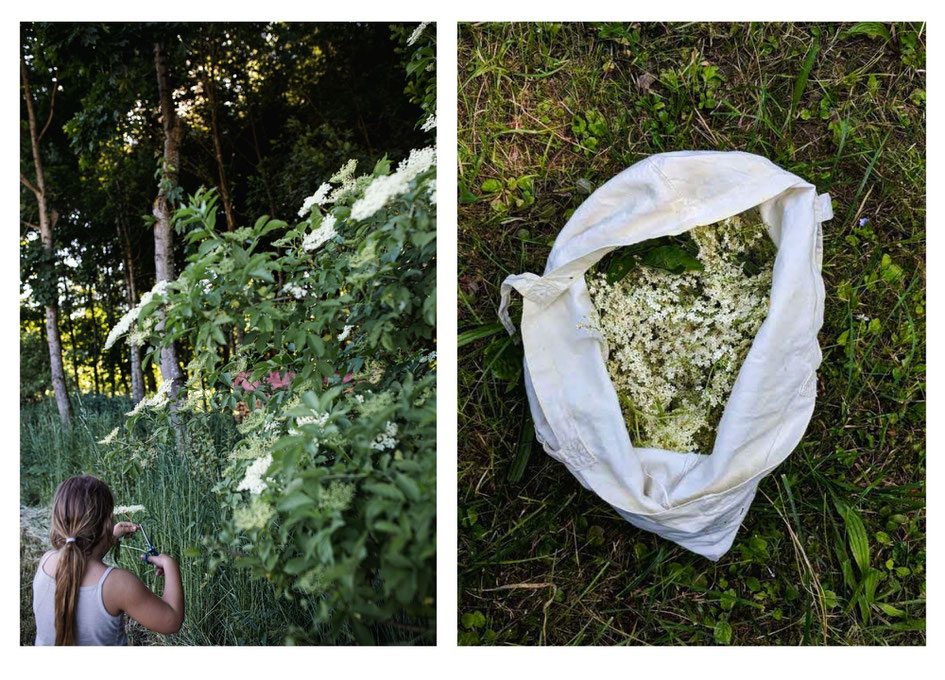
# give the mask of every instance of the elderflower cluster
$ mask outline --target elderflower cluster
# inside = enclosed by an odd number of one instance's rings
[[[267,486],[264,476],[272,462],[272,454],[268,452],[265,456],[256,459],[247,469],[244,478],[237,488],[237,491],[248,490],[254,495],[259,495]]]
[[[119,431],[120,427],[115,427],[112,431],[101,440],[97,442],[98,444],[107,445],[112,443],[117,435]]]
[[[274,508],[268,503],[258,497],[254,497],[249,505],[239,507],[234,510],[233,518],[235,526],[241,530],[247,530],[260,529],[264,528],[275,514]]]
[[[352,325],[345,325],[341,333],[338,334],[336,339],[340,342],[345,340],[349,337],[351,330],[355,327]]]
[[[760,222],[746,226],[738,216],[721,223],[693,229],[690,233],[699,250],[697,257],[705,269],[678,274],[644,266],[635,268],[621,281],[610,285],[603,274],[589,275],[588,288],[599,317],[598,328],[610,348],[607,368],[622,405],[634,445],[686,452],[697,451],[711,453],[715,422],[731,391],[742,362],[767,313],[773,263],[764,227]],[[763,260],[755,274],[746,273],[745,261]]]
[[[322,183],[313,195],[306,198],[298,214],[300,218],[304,218],[311,210],[315,205],[320,206],[326,203],[328,199],[328,194],[331,190],[331,185],[327,183]]]
[[[436,150],[434,146],[411,150],[409,157],[401,162],[395,172],[389,175],[375,177],[366,188],[362,197],[353,204],[351,211],[351,220],[363,220],[372,215],[387,204],[390,200],[405,193],[408,189],[411,181],[434,165],[436,161]]]
[[[250,460],[264,458],[269,452],[272,442],[267,436],[255,435],[245,439],[234,449],[229,453],[228,458],[232,460]]]
[[[421,22],[414,30],[407,40],[407,45],[412,46],[419,38],[425,29],[431,22],[427,21],[428,22]]]
[[[333,215],[329,214],[322,219],[319,227],[307,235],[302,242],[302,248],[307,251],[311,252],[317,249],[330,239],[337,235],[335,228],[336,219]]]
[[[388,421],[385,426],[385,430],[377,435],[375,439],[370,445],[372,449],[379,451],[390,449],[395,447],[397,443],[396,437],[398,430],[396,423]]]
[[[323,429],[327,424],[330,417],[330,412],[324,412],[312,411],[313,415],[307,416],[299,416],[295,418],[296,429],[291,427],[287,430],[290,435],[295,436],[302,434],[302,432],[296,428],[314,424]],[[312,441],[317,447],[319,440],[313,437]]]
[[[318,504],[319,509],[330,510],[344,511],[349,507],[353,498],[355,487],[351,484],[334,481],[329,484],[327,489],[322,490]]]
[[[121,514],[125,515],[129,515],[146,512],[145,506],[141,505],[121,505],[113,507],[113,515],[117,515]]]
[[[134,407],[132,411],[126,413],[125,415],[130,417],[138,414],[146,408],[160,408],[164,406],[168,403],[168,396],[171,390],[172,383],[169,379],[162,382],[154,396],[143,399]]]
[[[307,295],[307,291],[305,287],[299,285],[292,282],[287,282],[281,292],[285,292],[297,299],[301,299]]]
[[[430,114],[423,124],[421,126],[421,131],[428,132],[436,128],[437,124],[437,119],[436,114]]]
[[[155,295],[162,295],[166,292],[169,285],[169,281],[158,281],[152,289],[144,294],[138,304],[121,317],[114,327],[110,331],[105,343],[104,349],[108,350],[112,347],[119,337],[127,333],[132,324],[137,320],[143,308],[151,302]],[[150,333],[150,324],[142,331],[136,331],[128,343],[139,347]]]

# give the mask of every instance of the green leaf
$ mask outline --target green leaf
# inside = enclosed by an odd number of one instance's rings
[[[789,113],[789,121],[799,102],[807,83],[809,75],[820,49],[820,45],[819,40],[815,37],[810,46],[802,64],[801,69],[795,81]]]
[[[512,462],[508,477],[508,481],[513,484],[519,483],[522,477],[532,452],[534,437],[534,427],[530,412],[526,407],[515,451],[515,456]]]
[[[476,611],[464,613],[461,619],[463,627],[467,629],[483,628],[486,624],[486,619],[481,611],[476,610]]]
[[[601,137],[605,135],[607,131],[607,125],[602,115],[597,110],[589,110],[585,112],[585,116],[589,133],[596,137]]]
[[[378,495],[393,500],[402,501],[406,500],[404,494],[400,489],[393,485],[388,483],[381,483],[373,482],[362,485],[364,489]]]
[[[314,503],[313,499],[301,492],[296,492],[287,496],[278,504],[277,508],[283,512],[289,512],[303,506],[315,504]]]
[[[905,612],[889,604],[885,603],[875,603],[876,606],[889,616],[898,617],[904,616]]]
[[[491,323],[460,333],[457,340],[457,347],[461,347],[482,338],[488,337],[504,330],[504,327],[499,323]]]
[[[637,265],[637,253],[630,249],[623,249],[613,256],[610,262],[606,276],[607,283],[612,285],[624,279],[628,273],[634,269]]]
[[[713,631],[715,641],[719,644],[726,645],[730,644],[732,636],[732,628],[728,621],[721,619],[716,624]]]
[[[880,38],[887,42],[891,41],[891,36],[887,28],[881,22],[860,22],[847,29],[844,33],[851,36],[860,35],[864,35],[872,39]]]
[[[481,185],[480,188],[482,192],[487,194],[496,193],[502,190],[503,185],[501,181],[493,178],[485,180]]]
[[[852,508],[848,508],[844,516],[847,536],[851,552],[856,563],[861,573],[865,574],[870,562],[868,540],[864,524],[858,514]]]
[[[517,382],[521,374],[523,353],[521,344],[515,343],[510,337],[502,337],[492,341],[486,348],[483,356],[485,369],[491,372],[493,376],[500,380],[511,382]]]
[[[307,335],[308,345],[315,354],[316,356],[320,357],[324,355],[325,347],[323,339],[317,335],[311,333]]]
[[[678,274],[688,271],[703,270],[703,266],[701,262],[690,254],[680,246],[674,244],[670,245],[658,246],[643,253],[642,259],[643,263],[649,266],[665,270]]]
[[[419,501],[421,497],[420,488],[414,480],[403,474],[398,473],[395,476],[394,480],[396,484],[411,501]]]

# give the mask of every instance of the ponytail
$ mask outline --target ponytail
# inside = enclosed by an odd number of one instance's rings
[[[58,549],[59,558],[56,570],[55,609],[54,619],[56,632],[55,645],[75,645],[77,636],[75,625],[76,609],[80,589],[93,548],[106,536],[106,520],[111,516],[114,504],[113,497],[107,485],[97,478],[87,475],[70,478],[60,484],[54,497],[52,524],[50,532],[52,545]]]
[[[76,645],[75,612],[80,587],[88,562],[88,556],[77,545],[77,541],[67,541],[59,551],[59,557],[56,572],[55,610],[56,645]]]

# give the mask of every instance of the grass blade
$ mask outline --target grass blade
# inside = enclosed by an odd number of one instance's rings
[[[869,546],[864,524],[858,514],[851,508],[846,511],[844,518],[847,536],[851,552],[861,572],[865,574],[869,568]]]
[[[531,454],[532,446],[534,439],[534,429],[532,419],[530,413],[526,406],[526,411],[517,443],[514,457],[508,477],[510,483],[517,484],[521,480]]]
[[[807,83],[809,75],[820,49],[819,39],[815,37],[802,63],[801,69],[795,81],[787,122],[792,119]]]
[[[460,333],[457,340],[457,346],[461,347],[475,341],[495,334],[503,330],[503,326],[499,323],[491,323]]]

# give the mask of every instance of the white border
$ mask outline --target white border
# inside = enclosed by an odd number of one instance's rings
[[[522,649],[456,648],[456,329],[456,25],[457,21],[501,20],[540,21],[789,20],[850,21],[876,19],[932,20],[931,4],[902,0],[895,3],[799,1],[787,3],[728,2],[723,4],[682,0],[672,3],[616,2],[595,3],[481,0],[469,3],[418,1],[398,4],[369,1],[358,4],[293,1],[242,6],[220,2],[187,3],[97,2],[93,4],[50,0],[35,4],[6,4],[0,89],[5,105],[2,109],[4,173],[0,188],[4,208],[7,245],[0,249],[2,319],[6,319],[0,338],[8,371],[0,407],[3,429],[12,440],[5,448],[8,466],[2,480],[2,523],[3,643],[7,672],[16,677],[154,676],[183,671],[183,676],[287,677],[456,678],[584,677],[591,674],[664,678],[810,677],[896,677],[904,672],[922,677],[933,653],[924,649],[777,649],[740,648]],[[18,73],[19,20],[191,21],[276,19],[290,21],[436,21],[438,50],[438,392],[438,647],[401,649],[297,648],[157,648],[110,650],[52,651],[47,653],[19,647],[18,572],[18,290],[18,229],[19,181],[12,161],[18,157]],[[941,565],[941,529],[937,522],[928,522],[929,594],[937,598]],[[938,347],[941,314],[939,277],[929,268],[929,346]],[[938,112],[938,20],[932,22],[928,46],[930,111]],[[939,482],[941,439],[935,417],[929,417],[930,477]],[[937,186],[940,116],[929,128],[929,186]],[[937,193],[930,194],[928,224],[939,226],[942,213]],[[939,612],[935,598],[927,611],[930,634],[938,631]],[[934,352],[927,360],[933,385],[939,385],[941,372]],[[932,228],[930,251],[938,256],[940,238]],[[928,507],[939,506],[932,493]]]

